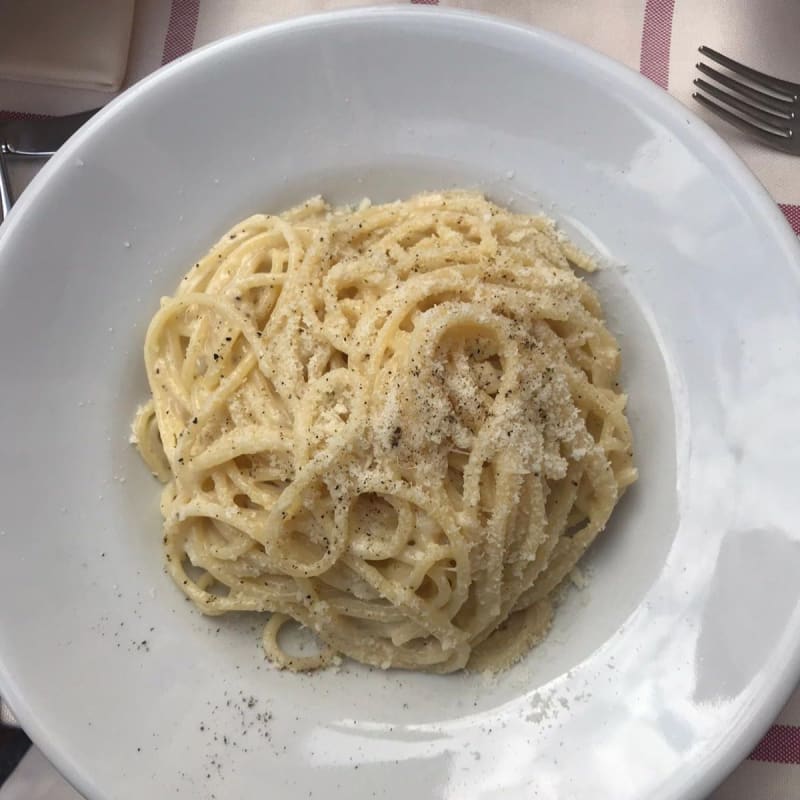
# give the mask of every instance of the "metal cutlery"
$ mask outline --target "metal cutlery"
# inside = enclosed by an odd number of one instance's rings
[[[5,122],[0,122],[0,223],[9,212],[13,202],[7,166],[9,158],[47,158],[51,156],[89,119],[100,109],[93,109],[88,111],[58,117],[12,119]]]
[[[696,64],[697,69],[711,81],[696,77],[694,84],[698,90],[691,96],[698,102],[717,116],[768,146],[795,155],[800,155],[800,127],[797,120],[800,109],[800,84],[789,82],[756,70],[732,59],[706,46],[701,46],[698,51],[708,59],[725,68],[728,72],[722,72],[702,62]]]

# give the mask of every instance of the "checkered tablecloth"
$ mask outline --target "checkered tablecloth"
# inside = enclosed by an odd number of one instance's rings
[[[566,35],[637,70],[683,102],[716,127],[768,189],[796,231],[800,235],[800,160],[764,148],[709,116],[690,99],[698,46],[704,43],[763,71],[800,82],[800,0],[438,0],[416,0],[416,5],[428,6],[432,15],[441,6],[489,12]],[[137,0],[125,88],[169,61],[215,39],[264,24],[308,13],[366,5],[358,0]],[[791,699],[760,744],[711,797],[715,800],[783,800],[800,797],[800,690]],[[103,93],[0,81],[0,119],[23,114],[62,114],[102,105],[111,97]],[[35,748],[31,748],[0,789],[0,800],[80,800]],[[28,744],[22,735],[0,725],[0,781]],[[29,173],[17,175],[18,188],[30,178]]]

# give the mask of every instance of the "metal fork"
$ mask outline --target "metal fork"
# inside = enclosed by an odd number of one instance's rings
[[[736,61],[706,46],[700,46],[699,53],[725,68],[736,77],[721,72],[701,62],[696,63],[697,70],[720,86],[715,85],[701,78],[697,78],[692,82],[700,91],[692,93],[693,98],[716,115],[766,145],[791,154],[800,155],[800,126],[796,120],[800,111],[800,84],[789,82],[758,71]]]
[[[11,188],[7,167],[7,158],[37,159],[50,158],[64,142],[100,109],[91,110],[70,115],[37,119],[14,119],[0,123],[0,223],[7,216],[13,203]]]

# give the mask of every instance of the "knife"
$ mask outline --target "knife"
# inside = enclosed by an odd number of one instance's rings
[[[6,165],[6,156],[29,158],[34,157],[51,157],[62,144],[100,109],[86,111],[69,115],[39,119],[15,119],[0,123],[0,223],[9,212],[12,204],[10,185]]]

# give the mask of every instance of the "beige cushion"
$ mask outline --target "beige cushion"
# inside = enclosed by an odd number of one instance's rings
[[[118,89],[124,79],[133,22],[134,0],[0,0],[0,79],[4,79],[76,88],[85,88],[110,92]]]

